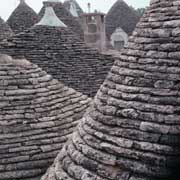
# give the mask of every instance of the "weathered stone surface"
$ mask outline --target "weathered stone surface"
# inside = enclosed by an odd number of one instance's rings
[[[68,27],[57,27],[41,25],[37,25],[19,34],[12,37],[5,41],[0,44],[0,53],[8,54],[16,58],[24,57],[32,62],[32,63],[37,64],[44,70],[50,74],[55,78],[60,80],[66,85],[82,93],[93,97],[96,93],[100,86],[103,82],[114,61],[113,57],[109,55],[103,55],[98,52],[98,50],[92,49],[86,46],[84,42],[83,42],[70,31]],[[2,82],[5,83],[5,81]]]
[[[77,125],[78,121],[83,115],[90,104],[91,99],[84,95],[72,89],[65,86],[47,74],[35,65],[23,59],[19,60],[15,60],[5,55],[0,55],[0,73],[4,75],[7,80],[7,84],[0,84],[0,89],[3,89],[4,93],[0,94],[0,180],[13,180],[17,179],[22,180],[39,180],[40,178],[51,164],[59,151],[70,136]]]
[[[18,6],[12,13],[8,19],[7,22],[8,24],[11,28],[15,34],[19,33],[31,27],[36,23],[38,22],[38,16],[34,10],[26,4],[25,0],[21,0],[19,5]]]
[[[177,38],[174,31],[176,25],[179,26],[180,18],[179,4],[177,0],[152,0],[151,5],[147,10],[129,41],[129,45],[121,54],[120,59],[116,61],[105,81],[98,92],[94,100],[93,106],[84,116],[70,140],[63,148],[56,159],[53,165],[42,178],[42,180],[50,180],[52,176],[54,180],[117,180],[179,180],[180,150],[180,144],[179,140],[180,136],[180,100],[179,72],[180,68],[179,55],[179,51],[177,48]],[[170,50],[160,48],[168,44],[172,46]],[[155,24],[159,26],[155,28]]]
[[[11,29],[8,24],[4,22],[4,21],[0,16],[0,41],[4,39],[8,38],[13,35],[13,33]]]

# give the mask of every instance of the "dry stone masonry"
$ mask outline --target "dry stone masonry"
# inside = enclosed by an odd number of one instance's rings
[[[7,21],[7,22],[15,34],[19,33],[31,27],[36,23],[37,23],[39,18],[35,11],[30,7],[29,7],[25,1],[26,0],[20,0],[20,2],[18,6],[12,13]]]
[[[26,60],[12,59],[11,57],[4,55],[0,55],[0,125],[0,180],[39,180],[42,175],[51,164],[59,151],[72,133],[78,122],[89,106],[91,100],[86,96],[72,89],[65,86],[40,69],[37,65],[32,64]]]
[[[112,56],[108,55],[103,55],[99,54],[97,50],[89,48],[74,35],[67,27],[44,25],[40,25],[41,23],[32,28],[12,37],[5,41],[0,44],[0,52],[11,55],[17,58],[24,57],[34,63],[37,64],[44,70],[53,76],[54,78],[58,79],[64,83],[69,87],[76,89],[76,90],[92,97],[94,96],[106,77],[108,72],[113,64],[113,60]]]
[[[13,33],[11,29],[8,24],[4,22],[4,21],[0,16],[0,41],[9,37],[13,35]]]
[[[129,41],[128,49],[123,50],[119,60],[116,61],[104,83],[98,92],[91,109],[85,116],[74,133],[72,139],[66,144],[61,152],[56,159],[53,166],[49,170],[42,180],[179,180],[180,178],[175,170],[179,172],[180,162],[180,79],[180,7],[179,0],[152,0],[151,5],[148,9],[138,25]]]
[[[48,0],[50,1],[45,1],[43,2],[44,6],[43,7],[40,11],[39,13],[39,17],[42,18],[44,14],[45,10],[45,8],[49,6],[53,7],[53,8],[55,12],[55,13],[60,20],[69,27],[72,31],[73,32],[77,35],[76,36],[83,40],[84,39],[84,35],[82,27],[77,19],[71,15],[71,13],[67,10],[66,9],[63,5],[59,0],[53,1],[52,1]]]
[[[140,17],[139,17],[135,11],[128,6],[124,0],[117,0],[116,2],[111,8],[108,13],[106,17],[106,28],[107,38],[110,40],[111,35],[115,32],[116,29],[121,28],[130,36],[135,28],[135,27],[138,22]]]

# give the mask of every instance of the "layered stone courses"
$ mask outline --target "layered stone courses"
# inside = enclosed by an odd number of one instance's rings
[[[68,28],[58,27],[40,26],[36,26],[26,31],[14,36],[6,41],[0,44],[0,52],[5,53],[17,58],[25,56],[25,58],[38,65],[55,78],[58,79],[64,83],[69,87],[76,89],[76,90],[92,97],[94,97],[101,84],[102,84],[107,75],[108,72],[113,64],[114,58],[109,55],[103,55],[99,54],[97,50],[88,48],[78,37],[76,37]]]
[[[0,16],[0,40],[2,40],[9,37],[13,35],[13,33],[11,29],[8,24],[4,22],[4,21]]]
[[[179,139],[180,131],[180,104],[179,100],[180,96],[180,78],[179,74],[180,70],[180,54],[179,49],[180,17],[179,0],[152,0],[151,5],[148,9],[138,25],[129,41],[128,48],[123,50],[119,60],[116,61],[104,83],[101,87],[96,96],[91,110],[86,114],[71,138],[56,159],[53,166],[47,172],[41,180],[179,180],[178,171],[180,160],[180,143]]]
[[[72,133],[78,122],[89,106],[91,101],[91,99],[72,89],[65,86],[40,69],[37,65],[32,64],[26,60],[13,59],[4,55],[0,55],[0,116],[0,180],[39,180],[42,175],[51,164],[59,151]]]
[[[25,1],[20,1],[19,5],[17,7],[12,13],[8,19],[7,22],[15,34],[19,33],[31,27],[36,23],[38,22],[39,18],[35,11],[30,7],[29,7]]]
[[[61,2],[56,2],[44,1],[43,3],[44,5],[42,9],[41,9],[39,13],[39,17],[42,18],[44,14],[45,10],[45,8],[49,6],[54,8],[55,13],[60,20],[70,28],[72,32],[74,32],[77,37],[83,40],[84,38],[84,33],[82,27],[80,23],[76,18],[72,16],[70,12],[65,8]]]
[[[132,9],[128,6],[124,0],[117,0],[116,2],[111,8],[108,13],[106,17],[106,30],[107,38],[110,40],[111,35],[115,32],[116,29],[121,28],[129,35],[131,35],[133,31],[134,30],[136,25],[139,21],[140,17],[137,15],[136,11]]]

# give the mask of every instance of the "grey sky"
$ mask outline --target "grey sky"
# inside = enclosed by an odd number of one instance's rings
[[[87,11],[87,3],[90,2],[91,2],[92,10],[96,9],[99,11],[106,13],[116,0],[77,0],[77,1],[84,10],[85,11]],[[19,0],[3,0],[3,1],[0,7],[0,15],[5,21],[8,17],[18,4],[19,2]],[[131,5],[136,8],[148,6],[150,0],[124,0],[130,5]],[[43,0],[26,0],[26,1],[36,12],[40,12],[39,11],[42,6],[42,1],[45,1]],[[63,1],[65,0],[61,0]]]

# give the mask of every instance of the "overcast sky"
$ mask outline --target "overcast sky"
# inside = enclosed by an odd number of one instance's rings
[[[116,0],[77,0],[77,1],[84,10],[85,11],[87,11],[87,3],[90,2],[91,4],[92,10],[96,9],[99,11],[106,13]],[[15,8],[18,5],[19,1],[20,0],[3,0],[0,7],[0,16],[5,20],[8,18],[11,13]],[[123,0],[125,1],[130,5],[131,5],[136,8],[148,6],[150,0]],[[42,1],[45,1],[43,0],[26,0],[26,1],[36,12],[40,12],[39,11],[42,6]],[[65,0],[61,0],[62,2]]]

